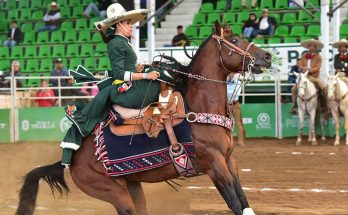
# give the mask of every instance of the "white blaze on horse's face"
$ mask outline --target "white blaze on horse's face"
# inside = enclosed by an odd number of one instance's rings
[[[303,74],[301,73],[298,79],[298,95],[300,98],[304,98],[304,97],[306,93],[307,87],[307,83],[309,80],[307,78],[307,73]]]
[[[335,91],[337,87],[336,88],[337,84],[337,77],[335,76],[329,76],[328,79],[328,99],[332,100],[333,98],[334,100],[335,95]]]

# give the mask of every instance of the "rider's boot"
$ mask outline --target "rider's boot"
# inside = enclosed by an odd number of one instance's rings
[[[292,90],[292,101],[293,105],[290,111],[291,114],[297,114],[297,97],[296,99],[297,94],[297,90],[296,85],[292,88],[291,92]]]

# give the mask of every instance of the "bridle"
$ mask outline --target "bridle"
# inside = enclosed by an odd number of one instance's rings
[[[302,101],[306,103],[308,102],[317,96],[317,90],[314,94],[307,98],[303,98],[298,95],[296,96]],[[308,81],[310,80],[307,80],[305,84],[305,86],[298,86],[298,89],[304,89],[305,93],[305,95],[306,95],[308,88]]]
[[[330,99],[330,101],[335,101],[338,105],[339,106],[342,100],[344,100],[348,95],[348,91],[342,96],[340,97],[342,98],[336,98],[338,97],[338,93],[339,87],[337,82],[335,88],[336,88],[335,91],[334,95],[335,97],[334,99]]]
[[[249,49],[255,44],[252,42],[250,42],[245,50],[243,50],[234,44],[224,38],[224,30],[225,29],[221,28],[221,35],[219,36],[215,34],[214,33],[212,37],[218,42],[219,46],[219,55],[220,62],[225,71],[226,71],[231,74],[231,71],[227,69],[223,61],[222,56],[222,45],[223,45],[229,49],[229,56],[233,53],[239,54],[239,55],[243,56],[242,69],[243,70],[239,72],[243,75],[244,75],[246,71],[251,73],[251,69],[255,64],[255,57],[254,57],[249,53]],[[246,70],[245,67],[246,58],[249,58],[250,60],[247,66]]]

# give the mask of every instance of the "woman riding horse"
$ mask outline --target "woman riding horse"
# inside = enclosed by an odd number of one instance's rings
[[[96,125],[105,119],[112,104],[116,104],[123,107],[139,109],[152,103],[157,101],[160,90],[160,83],[157,81],[151,82],[159,78],[170,83],[172,80],[160,70],[152,68],[152,71],[144,72],[142,64],[136,67],[137,57],[128,38],[132,35],[132,24],[142,20],[146,17],[148,11],[144,9],[135,10],[126,12],[120,3],[111,4],[107,9],[107,19],[98,24],[99,30],[106,31],[109,27],[113,26],[115,35],[108,43],[108,53],[112,69],[110,73],[108,74],[109,78],[102,81],[99,85],[104,87],[95,98],[88,104],[82,108],[74,104],[69,105],[65,108],[66,116],[70,119],[73,124],[64,138],[60,146],[63,148],[62,165],[69,166],[71,162],[73,151],[78,150],[82,143],[83,138],[87,136],[92,132]],[[145,91],[147,93],[145,99]]]

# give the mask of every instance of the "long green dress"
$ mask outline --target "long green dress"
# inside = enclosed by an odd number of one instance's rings
[[[131,71],[132,72],[136,72],[137,57],[129,41],[126,37],[117,34],[108,44],[108,53],[112,69],[108,75],[110,79],[104,80],[104,83],[111,83],[101,89],[99,93],[92,101],[82,108],[81,108],[73,104],[66,106],[66,115],[71,121],[73,123],[60,145],[63,150],[62,164],[70,164],[73,152],[73,150],[78,150],[82,143],[83,137],[85,137],[91,133],[97,124],[104,120],[108,115],[109,108],[114,104],[115,104],[128,108],[134,108],[138,109],[157,101],[160,90],[160,83],[157,81],[141,80],[131,81]],[[124,81],[129,81],[133,84],[126,92],[120,92],[119,87],[125,83],[113,84],[115,80]],[[173,81],[170,77],[166,75],[160,70],[156,68],[151,68],[147,71],[155,70],[160,72],[160,78],[165,81],[169,82]],[[148,92],[145,99],[146,90]]]

